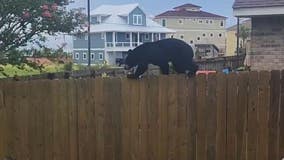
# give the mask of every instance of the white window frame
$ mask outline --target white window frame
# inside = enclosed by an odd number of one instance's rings
[[[98,52],[99,58],[99,60],[103,60],[103,53],[101,51],[99,54]]]
[[[184,24],[184,23],[183,19],[179,19],[178,22],[180,24]]]
[[[162,26],[165,27],[166,27],[166,19],[162,19]]]
[[[74,59],[79,60],[79,54],[80,53],[76,52],[74,54]]]
[[[82,56],[84,57],[81,59],[86,60],[87,60],[87,53],[85,52],[84,51]]]
[[[91,53],[91,60],[95,60],[95,54],[93,53]]]
[[[133,15],[133,25],[142,25],[143,23],[142,15]]]

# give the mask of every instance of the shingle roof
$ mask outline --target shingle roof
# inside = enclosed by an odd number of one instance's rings
[[[174,8],[174,9],[187,8],[192,8],[190,7],[198,8],[202,8],[200,6],[188,3]]]
[[[240,8],[247,8],[264,7],[269,7],[280,6],[284,6],[284,0],[235,0],[235,1],[233,5],[234,10],[235,9]]]
[[[167,11],[156,16],[156,18],[163,17],[198,17],[207,18],[205,17],[212,18],[226,18],[226,17],[210,13],[202,11],[193,11],[179,10],[175,10],[173,11]]]
[[[115,5],[102,5],[91,11],[91,15],[114,15],[112,14],[121,15],[127,15],[137,7],[140,5],[138,3],[134,3],[134,4]]]

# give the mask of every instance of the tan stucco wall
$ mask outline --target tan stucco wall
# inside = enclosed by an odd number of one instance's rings
[[[223,53],[225,52],[226,40],[226,28],[225,23],[226,25],[225,19],[195,18],[182,18],[176,17],[174,18],[161,18],[155,19],[155,21],[162,25],[162,20],[165,19],[166,21],[166,25],[165,27],[175,30],[176,32],[175,34],[171,34],[167,35],[167,37],[171,37],[172,36],[175,38],[181,39],[185,41],[190,44],[192,40],[194,44],[215,44],[221,51]],[[221,26],[221,21],[223,24],[223,26]],[[199,36],[200,40],[197,40]],[[218,35],[221,34],[221,37]],[[179,22],[182,21],[182,23]],[[205,34],[205,36],[202,35]],[[180,37],[183,36],[183,38]]]

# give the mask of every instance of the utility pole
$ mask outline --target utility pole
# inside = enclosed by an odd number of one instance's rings
[[[239,53],[239,31],[240,33],[239,29],[240,31],[239,27],[240,23],[240,19],[241,18],[237,17],[237,45],[236,52],[238,53],[236,53],[238,57]]]
[[[88,7],[87,5],[88,9],[87,8],[88,16],[88,65],[89,69],[91,65],[91,39],[90,32],[90,28],[91,22],[90,24],[91,19],[90,14],[90,0],[86,0],[88,1]]]

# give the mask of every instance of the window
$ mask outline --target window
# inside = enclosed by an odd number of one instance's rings
[[[204,37],[207,35],[204,33],[203,36]]]
[[[219,37],[222,37],[222,34],[220,32]]]
[[[179,19],[178,22],[179,24],[183,24],[183,20],[181,19]]]
[[[212,22],[214,21],[210,20],[210,24],[214,23]]]
[[[199,23],[203,23],[203,21],[201,20],[199,20]]]
[[[133,15],[133,24],[136,25],[142,25],[142,15]]]
[[[75,53],[75,59],[78,60],[79,60],[79,53]]]
[[[131,34],[127,33],[125,35],[126,40],[129,40],[130,39],[130,35]]]
[[[184,39],[184,35],[180,35],[180,38],[183,39]]]
[[[197,40],[200,40],[200,37],[197,37]]]
[[[193,44],[193,40],[192,41],[191,39],[190,44]]]
[[[94,53],[91,53],[91,60],[94,60],[95,58],[95,57]]]
[[[211,33],[210,36],[213,37],[213,33]]]
[[[207,19],[206,21],[207,25],[209,22]]]
[[[220,26],[224,26],[224,22],[222,20]]]
[[[103,53],[99,53],[99,60],[103,60]]]
[[[85,53],[83,53],[83,60],[86,60],[87,58],[87,54]]]
[[[174,35],[171,35],[171,38],[174,38]]]
[[[166,20],[164,18],[162,21],[162,26],[164,26],[165,28],[166,24]]]
[[[147,32],[145,35],[145,40],[149,40],[150,38],[149,34]]]
[[[87,40],[88,40],[88,34],[85,34],[84,39]]]
[[[101,33],[101,39],[105,39],[105,34],[103,33]]]
[[[74,41],[77,40],[77,36],[73,36],[73,39]]]

